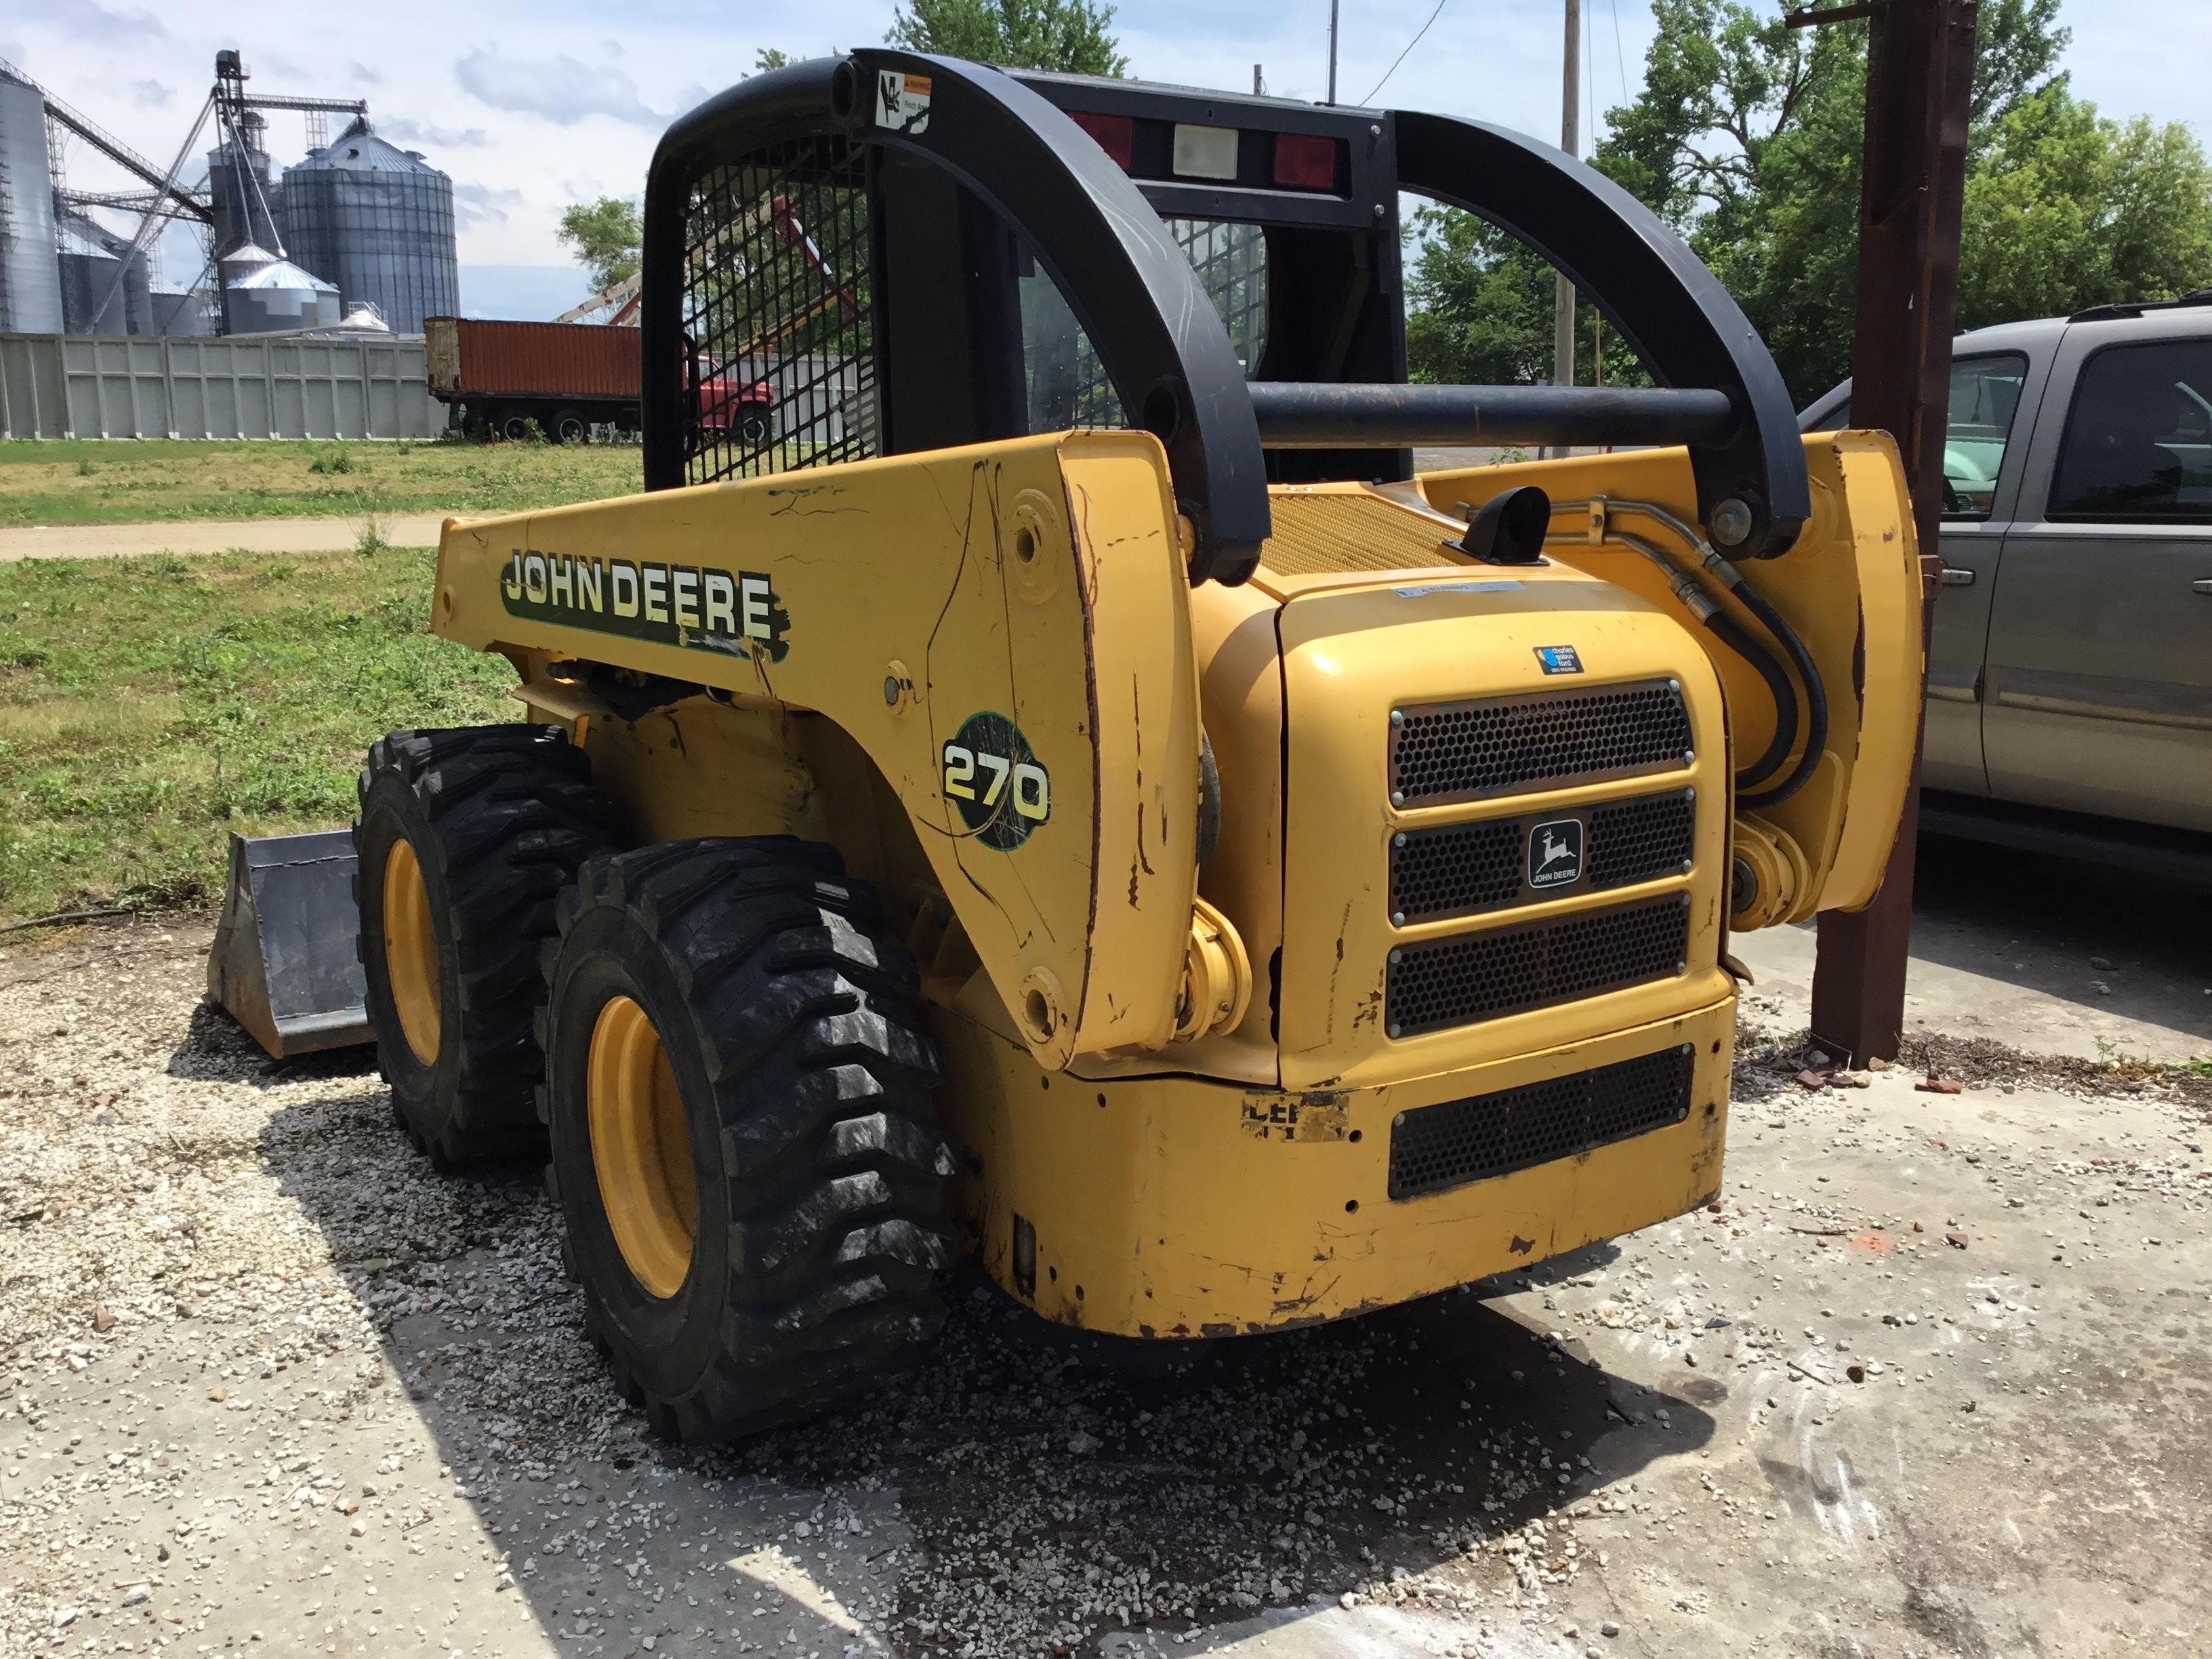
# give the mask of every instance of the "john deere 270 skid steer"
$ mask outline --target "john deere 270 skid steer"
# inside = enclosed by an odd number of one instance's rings
[[[615,1374],[665,1434],[726,1438],[812,1410],[915,1357],[939,1322],[938,1277],[965,1255],[1045,1319],[1162,1340],[1281,1330],[1404,1302],[1688,1212],[1719,1190],[1735,1001],[1727,935],[1869,900],[1898,821],[1917,720],[1919,586],[1905,490],[1891,442],[1866,432],[1800,438],[1778,374],[1737,307],[1662,224],[1595,173],[1531,140],[1474,122],[1036,74],[875,49],[754,77],[679,120],[659,145],[646,192],[643,495],[445,526],[430,626],[513,663],[526,723],[388,735],[362,774],[356,888],[368,1018],[405,1128],[441,1159],[550,1147],[574,1268]],[[1471,210],[1537,247],[1594,299],[1659,385],[1634,390],[1406,385],[1401,192]],[[702,417],[700,387],[735,374],[775,388],[772,441]],[[1417,472],[1416,445],[1577,447],[1563,459]]]

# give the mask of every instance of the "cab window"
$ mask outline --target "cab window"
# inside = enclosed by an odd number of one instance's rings
[[[2049,518],[2058,520],[2212,523],[2212,340],[2187,340],[2112,346],[2099,352],[2084,365],[2066,426],[2051,490]]]

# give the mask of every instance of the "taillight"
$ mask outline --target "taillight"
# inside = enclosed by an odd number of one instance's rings
[[[1132,117],[1070,111],[1070,118],[1095,141],[1125,173],[1131,169],[1133,152],[1133,121]]]
[[[1283,132],[1276,136],[1273,179],[1277,185],[1291,188],[1328,191],[1336,188],[1338,141],[1328,137]]]

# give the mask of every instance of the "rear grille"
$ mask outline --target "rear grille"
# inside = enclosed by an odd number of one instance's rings
[[[1508,817],[1399,832],[1391,838],[1390,887],[1393,925],[1403,926],[1682,874],[1689,866],[1694,847],[1694,791],[1683,790],[1585,807],[1557,808]],[[1583,872],[1573,880],[1536,888],[1529,878],[1530,839],[1538,830],[1571,819],[1583,825],[1586,852]]]
[[[1392,951],[1387,975],[1386,1026],[1389,1036],[1400,1036],[1492,1018],[1674,975],[1683,970],[1688,930],[1688,897],[1679,894],[1638,903],[1406,946]]]
[[[1392,1129],[1389,1192],[1393,1200],[1409,1198],[1547,1163],[1686,1120],[1693,1078],[1693,1049],[1682,1045],[1613,1065],[1503,1091],[1408,1110],[1398,1115]]]
[[[1694,820],[1694,792],[1684,791],[1611,803],[1589,810],[1587,880],[1592,889],[1613,888],[1682,872],[1692,857]]]
[[[1517,899],[1523,890],[1524,820],[1516,817],[1404,834],[1401,842],[1395,838],[1391,854],[1391,906],[1395,920],[1419,921],[1495,908]]]
[[[1436,804],[1504,793],[1538,784],[1552,787],[1679,768],[1691,749],[1691,725],[1679,686],[1664,680],[1629,685],[1475,700],[1402,708],[1389,736],[1389,765],[1393,802]]]

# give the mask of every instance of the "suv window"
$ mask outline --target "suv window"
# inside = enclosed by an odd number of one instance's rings
[[[2027,369],[2026,356],[2008,352],[1954,360],[1951,369],[1945,446],[1943,517],[1954,520],[1986,519],[1990,515],[1994,490],[2017,408]],[[1822,429],[1841,429],[1852,425],[1852,406],[1848,399],[1819,422]]]
[[[2187,340],[2112,346],[2099,352],[2084,365],[2062,441],[2048,515],[2052,520],[2212,523],[2212,340]]]

